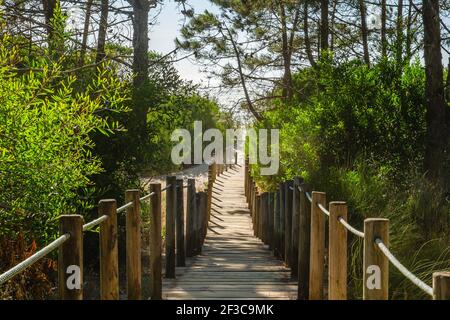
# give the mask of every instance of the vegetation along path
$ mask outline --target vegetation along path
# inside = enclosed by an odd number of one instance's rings
[[[295,299],[297,292],[296,282],[290,279],[290,269],[284,266],[282,262],[275,259],[267,246],[254,236],[252,221],[244,193],[244,167],[237,166],[219,176],[214,183],[211,208],[211,219],[209,223],[208,232],[201,254],[187,260],[186,267],[177,268],[177,274],[175,279],[164,279],[163,295],[165,299]]]

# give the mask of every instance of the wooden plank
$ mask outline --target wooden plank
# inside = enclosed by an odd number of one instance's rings
[[[347,221],[347,206],[345,202],[331,202],[329,205],[330,218],[329,219],[329,248],[328,252],[329,256],[328,263],[328,296],[329,300],[347,300],[347,231],[338,219],[341,217]]]
[[[151,214],[150,237],[150,248],[151,290],[151,300],[158,300],[162,299],[162,245],[161,212],[161,184],[156,184],[152,183],[150,186],[150,192],[156,194],[151,199]]]
[[[71,236],[63,245],[59,247],[58,260],[59,297],[61,300],[83,300],[83,227],[84,221],[82,215],[62,215],[60,218],[60,236],[69,233]],[[67,272],[75,266],[78,267],[79,273],[79,283],[74,285],[72,288],[68,288],[67,281],[71,274]]]
[[[176,232],[176,263],[177,267],[181,267],[185,265],[186,254],[185,253],[185,230],[184,215],[185,217],[184,208],[184,196],[183,183],[183,179],[176,179],[176,204],[175,208],[176,212],[175,216]]]
[[[363,300],[388,300],[389,296],[389,260],[379,249],[374,239],[378,238],[381,239],[385,246],[389,247],[389,220],[380,218],[370,218],[364,220],[364,236],[363,269]],[[378,277],[379,286],[374,285],[374,281],[376,284],[376,277]]]
[[[289,291],[289,292],[298,290],[296,285],[288,285],[279,283],[271,284],[238,284],[240,283],[233,284],[229,284],[225,283],[217,285],[193,284],[186,284],[178,285],[180,284],[169,285],[164,287],[165,292],[171,290],[175,291],[184,290],[188,291],[193,290],[193,291],[200,290],[236,290],[234,291],[249,289],[261,291],[275,291],[280,292]]]
[[[296,299],[294,294],[274,292],[260,292],[256,293],[249,291],[241,291],[237,292],[229,291],[222,291],[217,293],[213,296],[211,292],[198,292],[194,293],[182,292],[171,292],[167,295],[164,295],[169,299],[173,298],[192,299],[204,298],[211,299],[224,298],[235,299],[239,299],[243,297],[248,298],[265,298],[270,299],[278,297],[278,298],[291,299]]]
[[[175,275],[175,210],[175,195],[176,177],[172,176],[166,177],[166,186],[170,186],[166,191],[166,224],[165,233],[166,231],[165,240],[165,257],[166,265],[165,276],[172,279]]]
[[[292,256],[291,263],[292,277],[297,280],[298,274],[298,263],[299,241],[299,223],[300,201],[300,194],[299,187],[302,181],[301,177],[295,177],[294,180],[293,190],[292,207],[292,237],[291,241],[292,245]]]
[[[125,194],[125,199],[126,203],[132,202],[133,206],[129,207],[126,211],[126,263],[127,285],[127,296],[128,300],[141,300],[141,218],[140,195],[140,190],[127,190]]]
[[[326,194],[322,192],[314,192],[312,194],[311,217],[311,230],[310,253],[310,262],[309,285],[309,300],[323,300],[323,274],[325,259],[325,216],[317,205],[320,204],[326,207]]]
[[[190,257],[194,256],[195,250],[195,232],[196,232],[195,228],[196,220],[195,222],[196,214],[196,202],[195,179],[188,179],[187,199],[186,218],[186,257]]]
[[[119,300],[119,274],[118,247],[117,210],[116,200],[108,199],[99,201],[99,217],[107,215],[108,219],[102,222],[100,226],[100,235],[99,239],[100,249],[100,300]]]
[[[309,280],[310,246],[310,230],[311,224],[310,220],[311,214],[310,203],[306,197],[305,192],[310,192],[310,187],[304,183],[301,185],[300,200],[299,225],[299,242],[298,265],[298,299],[308,299],[309,293]]]
[[[293,188],[293,181],[291,180],[285,183],[285,256],[284,254],[286,265],[291,266],[292,264],[291,262],[292,258],[292,211],[293,191],[290,189]]]

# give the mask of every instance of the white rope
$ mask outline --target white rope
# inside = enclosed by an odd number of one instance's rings
[[[319,203],[317,203],[318,206],[321,211],[329,217],[330,215],[329,211],[321,204]]]
[[[116,212],[119,213],[120,213],[133,206],[133,202],[130,202],[126,204],[121,207],[117,208]]]
[[[28,258],[23,261],[4,273],[0,275],[0,286],[6,282],[29,267],[48,254],[59,247],[70,238],[70,234],[68,233],[61,236]]]
[[[383,253],[396,268],[407,278],[414,284],[428,294],[428,295],[433,296],[433,291],[432,287],[429,286],[418,278],[405,267],[397,259],[389,250],[382,241],[381,239],[377,238],[376,237],[375,242]]]
[[[346,229],[355,235],[359,237],[364,238],[364,233],[356,229],[349,224],[341,217],[339,217],[338,220]]]
[[[305,192],[305,194],[310,203],[312,203],[312,199],[311,195],[307,192]]]
[[[150,198],[156,194],[157,193],[153,192],[141,198],[140,199],[141,203],[142,202]]]
[[[87,231],[95,227],[100,224],[104,221],[108,219],[108,216],[106,215],[104,215],[88,223],[83,225],[83,231]]]

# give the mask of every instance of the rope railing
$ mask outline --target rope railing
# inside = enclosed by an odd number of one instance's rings
[[[18,264],[4,273],[0,275],[0,285],[1,285],[8,281],[31,266],[38,261],[59,247],[70,238],[70,234],[64,234],[34,254]]]
[[[127,238],[126,236],[127,258],[134,263],[127,264],[128,299],[137,300],[141,298],[140,277],[139,273],[141,261],[140,254],[140,206],[135,204],[149,199],[157,195],[159,200],[151,202],[151,216],[154,221],[161,221],[161,193],[172,188],[177,191],[167,196],[175,200],[169,215],[179,217],[173,221],[179,231],[178,223],[183,220],[180,218],[184,194],[183,190],[187,189],[187,197],[186,230],[186,248],[191,256],[200,253],[205,238],[209,216],[207,207],[208,199],[207,192],[197,192],[195,188],[195,179],[189,179],[185,186],[180,179],[170,176],[171,183],[166,183],[166,187],[162,188],[160,182],[150,185],[150,193],[141,197],[138,190],[127,190],[125,196],[129,202],[116,209],[116,200],[100,200],[98,209],[101,216],[84,225],[82,215],[67,215],[61,216],[60,225],[61,236],[9,270],[0,275],[0,286],[64,244],[67,240],[71,239],[59,253],[58,273],[65,279],[74,267],[82,266],[82,259],[83,233],[105,223],[105,228],[100,228],[100,236],[101,266],[104,277],[100,277],[100,287],[106,290],[100,292],[100,299],[119,299],[118,284],[118,277],[115,271],[118,267],[117,234],[117,215],[132,208],[128,213],[126,223]],[[153,224],[150,237],[151,249],[154,253],[151,258],[150,264],[154,266],[161,263],[162,247],[161,234],[162,230],[161,225]],[[162,299],[162,279],[161,266],[157,272],[152,273],[152,298]],[[74,290],[66,288],[64,279],[60,285],[60,295],[62,299],[83,299],[83,290]],[[214,163],[209,169],[210,174],[208,187],[210,187],[215,178],[229,168],[224,166],[219,168]],[[177,232],[175,240],[183,246],[185,234]],[[174,225],[170,235],[166,232],[166,238],[175,236]],[[182,257],[177,250],[177,263]],[[193,212],[198,212],[199,216],[193,217]],[[166,277],[169,275],[166,262]],[[183,225],[180,230],[185,230]],[[167,240],[166,242],[166,255],[167,251]],[[81,277],[83,272],[81,267]]]
[[[433,296],[433,288],[429,286],[417,277],[404,266],[390,251],[385,245],[380,238],[375,238],[375,242],[380,250],[397,269],[408,279],[414,284],[426,293],[431,296]]]
[[[107,220],[108,218],[107,214],[102,216],[90,222],[83,225],[83,231],[88,231],[99,225],[103,222]]]
[[[126,211],[127,209],[133,207],[134,203],[133,205],[133,202],[128,202],[130,203],[127,203],[124,205],[118,208],[117,208],[116,212],[119,213]]]
[[[272,249],[277,258],[284,261],[298,280],[298,299],[321,300],[325,298],[324,285],[328,285],[328,300],[346,300],[348,288],[348,233],[363,239],[363,300],[389,300],[389,262],[393,265],[399,272],[421,290],[434,299],[450,299],[450,272],[433,272],[433,286],[426,284],[403,265],[389,249],[389,219],[379,218],[368,218],[364,220],[364,231],[359,230],[348,222],[348,207],[346,202],[340,201],[326,202],[326,192],[314,192],[305,185],[302,178],[298,177],[281,183],[275,192],[261,192],[251,174],[252,170],[247,158],[245,174],[245,192],[252,217],[254,234]],[[328,271],[328,282],[324,281],[324,273]],[[285,222],[280,223],[282,214]],[[328,222],[323,216],[329,216]],[[293,233],[298,231],[298,237]],[[296,225],[289,226],[295,221]]]
[[[144,196],[140,198],[141,203],[142,202],[154,196],[155,195],[157,194],[154,192],[153,192],[149,193],[150,194]]]
[[[320,203],[316,203],[319,208],[323,213],[329,217],[330,216],[330,212],[321,204]]]
[[[342,217],[338,217],[338,221],[349,231],[353,234],[361,238],[364,238],[364,232],[362,232],[358,230],[352,226]]]
[[[307,192],[305,192],[306,197],[311,204],[312,202],[312,196]]]

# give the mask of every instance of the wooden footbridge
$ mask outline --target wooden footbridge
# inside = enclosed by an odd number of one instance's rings
[[[274,258],[268,246],[255,236],[250,212],[245,194],[244,186],[245,168],[241,166],[236,166],[222,173],[214,180],[211,197],[211,209],[207,235],[200,254],[194,257],[187,259],[185,267],[177,268],[176,279],[164,279],[163,291],[163,298],[169,299],[296,299],[297,295],[296,281],[291,279],[291,271],[281,261]]]
[[[432,299],[450,299],[450,272],[434,272],[431,286],[425,283],[431,279],[419,279],[397,260],[389,249],[389,221],[385,219],[365,219],[362,232],[349,224],[346,202],[326,202],[326,193],[314,191],[299,178],[281,183],[275,192],[261,192],[252,177],[251,167],[246,160],[245,165],[226,166],[213,164],[209,166],[208,181],[205,191],[198,190],[195,179],[184,181],[173,176],[168,177],[164,188],[159,184],[151,184],[148,194],[141,196],[139,189],[125,192],[126,204],[118,208],[115,199],[101,200],[98,207],[99,217],[86,224],[81,215],[63,215],[60,219],[60,234],[58,238],[25,260],[0,275],[0,286],[52,252],[58,250],[58,286],[60,299],[83,299],[83,233],[94,228],[99,228],[100,268],[100,298],[107,300],[120,299],[118,247],[118,214],[126,214],[126,273],[127,299],[142,300],[141,229],[141,204],[149,202],[151,214],[150,239],[150,265],[145,267],[150,270],[150,283],[151,299],[329,299],[347,300],[348,236],[363,238],[363,299],[389,299],[389,265],[391,264]],[[162,206],[165,201],[165,228],[162,227]]]

